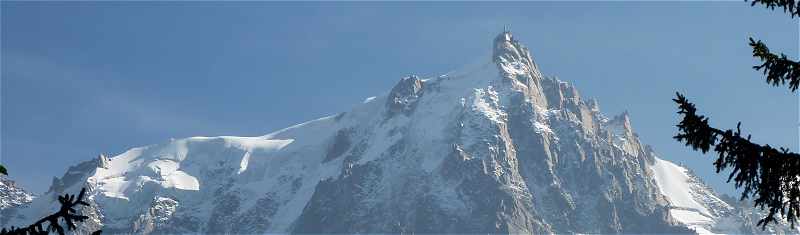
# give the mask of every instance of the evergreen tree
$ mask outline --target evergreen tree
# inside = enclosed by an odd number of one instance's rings
[[[750,135],[743,137],[740,122],[734,130],[722,130],[710,126],[706,117],[697,113],[697,107],[678,92],[675,100],[679,107],[679,114],[684,115],[678,126],[679,132],[674,138],[697,150],[706,153],[713,148],[718,157],[714,163],[717,173],[723,170],[732,169],[727,182],[733,181],[736,188],[743,188],[740,200],[753,198],[755,207],[769,210],[768,216],[759,220],[758,224],[763,229],[771,222],[776,222],[776,215],[780,215],[788,220],[793,228],[800,215],[800,155],[785,148],[776,148],[751,142]],[[766,82],[775,86],[787,85],[793,93],[800,87],[800,63],[789,59],[785,54],[777,55],[771,52],[763,42],[750,38],[750,45],[753,49],[753,56],[759,58],[763,64],[752,66],[758,71],[762,71],[766,78]],[[793,0],[754,0],[750,6],[760,4],[769,9],[782,8],[791,18],[800,17],[800,3]]]

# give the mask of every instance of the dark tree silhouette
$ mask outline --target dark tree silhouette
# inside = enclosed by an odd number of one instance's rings
[[[800,12],[797,11],[800,10],[800,2],[796,2],[795,0],[755,0],[751,2],[751,6],[755,6],[757,4],[761,4],[773,11],[776,7],[783,8],[784,13],[789,13],[792,18],[796,16],[800,16]]]
[[[736,188],[743,188],[741,200],[753,196],[755,206],[770,209],[767,217],[760,219],[758,223],[763,229],[768,223],[776,220],[775,215],[779,212],[787,218],[793,226],[800,214],[800,155],[790,152],[784,148],[776,149],[768,145],[760,145],[750,141],[750,136],[742,137],[739,123],[735,131],[731,130],[721,130],[709,126],[707,117],[697,114],[695,105],[691,103],[682,94],[677,94],[678,98],[673,100],[679,104],[679,113],[684,115],[683,120],[678,124],[679,132],[674,138],[685,143],[694,149],[707,153],[713,146],[719,157],[714,163],[717,173],[728,168],[733,168],[728,180],[733,180]]]
[[[0,174],[7,175],[8,175],[7,170],[1,163],[0,165]]]
[[[87,216],[76,214],[76,210],[75,207],[79,205],[85,206],[89,206],[89,204],[83,200],[85,193],[85,188],[83,188],[76,199],[74,195],[66,194],[63,196],[59,196],[58,200],[61,204],[61,208],[55,213],[47,216],[41,219],[27,227],[21,228],[16,228],[12,226],[10,229],[3,228],[0,232],[0,235],[4,235],[47,234],[50,232],[55,232],[61,235],[65,235],[65,229],[58,221],[63,220],[66,225],[68,230],[72,230],[77,229],[76,222],[82,222],[89,218]],[[101,229],[92,233],[93,235],[97,235],[101,234]],[[44,227],[45,223],[49,223],[45,231]]]
[[[775,86],[778,86],[788,84],[792,92],[796,91],[800,82],[800,63],[788,59],[788,58],[784,53],[779,56],[771,53],[766,45],[762,42],[760,40],[756,41],[750,37],[750,46],[753,47],[753,56],[759,58],[764,62],[760,65],[752,66],[757,70],[762,71],[767,77],[767,82]]]
[[[750,141],[750,136],[743,137],[740,129],[741,123],[737,124],[736,131],[716,129],[710,126],[707,117],[698,114],[695,105],[687,100],[683,95],[677,92],[677,98],[673,99],[679,106],[679,113],[684,116],[678,125],[679,132],[674,138],[697,150],[706,153],[712,148],[719,156],[714,163],[717,173],[726,169],[733,169],[728,178],[728,183],[733,179],[735,187],[744,189],[739,200],[754,198],[754,206],[769,210],[768,215],[757,222],[764,230],[769,222],[777,222],[776,215],[780,214],[788,220],[793,228],[800,215],[800,155],[790,152],[785,148],[774,148],[768,145],[760,145]],[[758,71],[762,71],[766,78],[767,83],[776,86],[787,85],[793,93],[800,85],[800,63],[791,60],[784,54],[779,55],[773,54],[763,42],[750,38],[750,45],[753,49],[753,56],[759,58],[763,63],[752,67]],[[751,5],[761,4],[770,9],[781,8],[793,18],[800,15],[800,3],[793,0],[754,0]]]

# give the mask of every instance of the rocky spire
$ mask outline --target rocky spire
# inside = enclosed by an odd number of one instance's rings
[[[396,84],[390,92],[387,101],[387,107],[390,116],[396,113],[410,113],[414,108],[417,100],[422,96],[423,90],[423,81],[414,75],[403,78]]]
[[[611,139],[614,144],[620,147],[625,151],[630,154],[636,156],[641,148],[641,146],[636,135],[633,131],[630,120],[629,116],[628,111],[625,111],[621,114],[616,116],[609,121],[608,125],[612,135]]]
[[[521,75],[528,72],[530,76],[537,79],[542,79],[542,75],[534,61],[528,49],[516,40],[511,32],[506,30],[494,38],[493,55],[493,61],[498,64],[499,67],[507,73]]]
[[[615,126],[619,128],[620,128],[626,132],[632,132],[632,129],[628,112],[626,109],[624,112],[614,117],[610,122]]]
[[[107,158],[105,154],[100,154],[98,157],[98,167],[107,169],[109,168],[111,163],[108,157]]]
[[[497,66],[503,81],[510,85],[515,90],[524,92],[534,105],[543,108],[548,108],[548,102],[545,96],[542,85],[543,76],[534,61],[528,49],[518,41],[514,37],[511,32],[507,30],[495,37],[493,48],[493,61]]]
[[[596,98],[590,98],[588,104],[591,111],[595,112],[599,112],[600,109],[598,101]]]

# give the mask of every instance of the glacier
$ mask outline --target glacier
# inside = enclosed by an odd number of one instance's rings
[[[753,226],[757,213],[722,199],[687,169],[658,157],[652,148],[639,142],[627,112],[608,119],[601,111],[597,100],[582,98],[574,85],[554,77],[543,75],[528,49],[506,30],[492,41],[492,57],[434,78],[404,77],[385,95],[369,97],[346,112],[313,120],[257,137],[191,137],[132,149],[111,157],[103,155],[69,168],[63,176],[55,179],[45,194],[0,210],[2,227],[23,226],[59,208],[55,196],[87,189],[90,207],[80,211],[91,218],[80,226],[80,234],[102,229],[109,233],[465,233],[747,233],[760,232]],[[791,232],[786,225],[769,229],[773,233]]]

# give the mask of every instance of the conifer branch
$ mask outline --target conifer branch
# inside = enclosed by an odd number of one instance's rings
[[[673,138],[706,154],[713,146],[719,157],[714,163],[717,173],[729,168],[733,169],[728,178],[728,182],[733,180],[736,188],[743,188],[741,199],[753,198],[755,206],[762,209],[767,208],[769,213],[766,217],[759,220],[757,225],[762,226],[762,230],[771,222],[777,222],[776,217],[778,213],[789,221],[793,227],[800,214],[800,155],[791,152],[784,148],[776,149],[768,145],[761,145],[751,142],[749,134],[746,139],[741,135],[740,122],[735,130],[722,130],[711,127],[708,123],[708,118],[702,115],[698,115],[695,105],[688,101],[682,94],[676,92],[677,98],[673,99],[679,106],[680,111],[677,113],[684,115],[683,119],[677,126],[680,132]]]
[[[757,4],[762,4],[766,8],[773,10],[777,7],[779,8],[783,8],[784,13],[788,13],[792,18],[796,16],[800,16],[800,12],[797,11],[800,10],[800,2],[796,2],[795,0],[755,0],[751,2],[751,6],[755,6]]]
[[[767,76],[767,82],[775,86],[783,85],[788,83],[791,90],[793,93],[800,85],[800,63],[791,60],[784,54],[778,55],[771,53],[767,46],[760,40],[756,41],[752,37],[749,44],[753,49],[753,56],[758,58],[764,63],[752,67],[761,72],[763,68],[763,74]]]
[[[63,220],[69,231],[77,229],[76,222],[83,222],[90,217],[78,214],[77,211],[74,207],[80,205],[85,206],[89,206],[89,204],[83,200],[85,193],[85,188],[83,188],[76,199],[74,195],[67,194],[58,197],[58,200],[61,205],[60,209],[55,213],[47,216],[39,220],[30,226],[23,228],[16,228],[12,226],[9,230],[4,228],[0,231],[0,235],[4,235],[47,234],[50,232],[55,232],[61,235],[65,235],[65,228],[59,224],[59,220]],[[48,223],[47,230],[44,229],[44,223]],[[97,231],[91,234],[100,234],[101,231]]]

